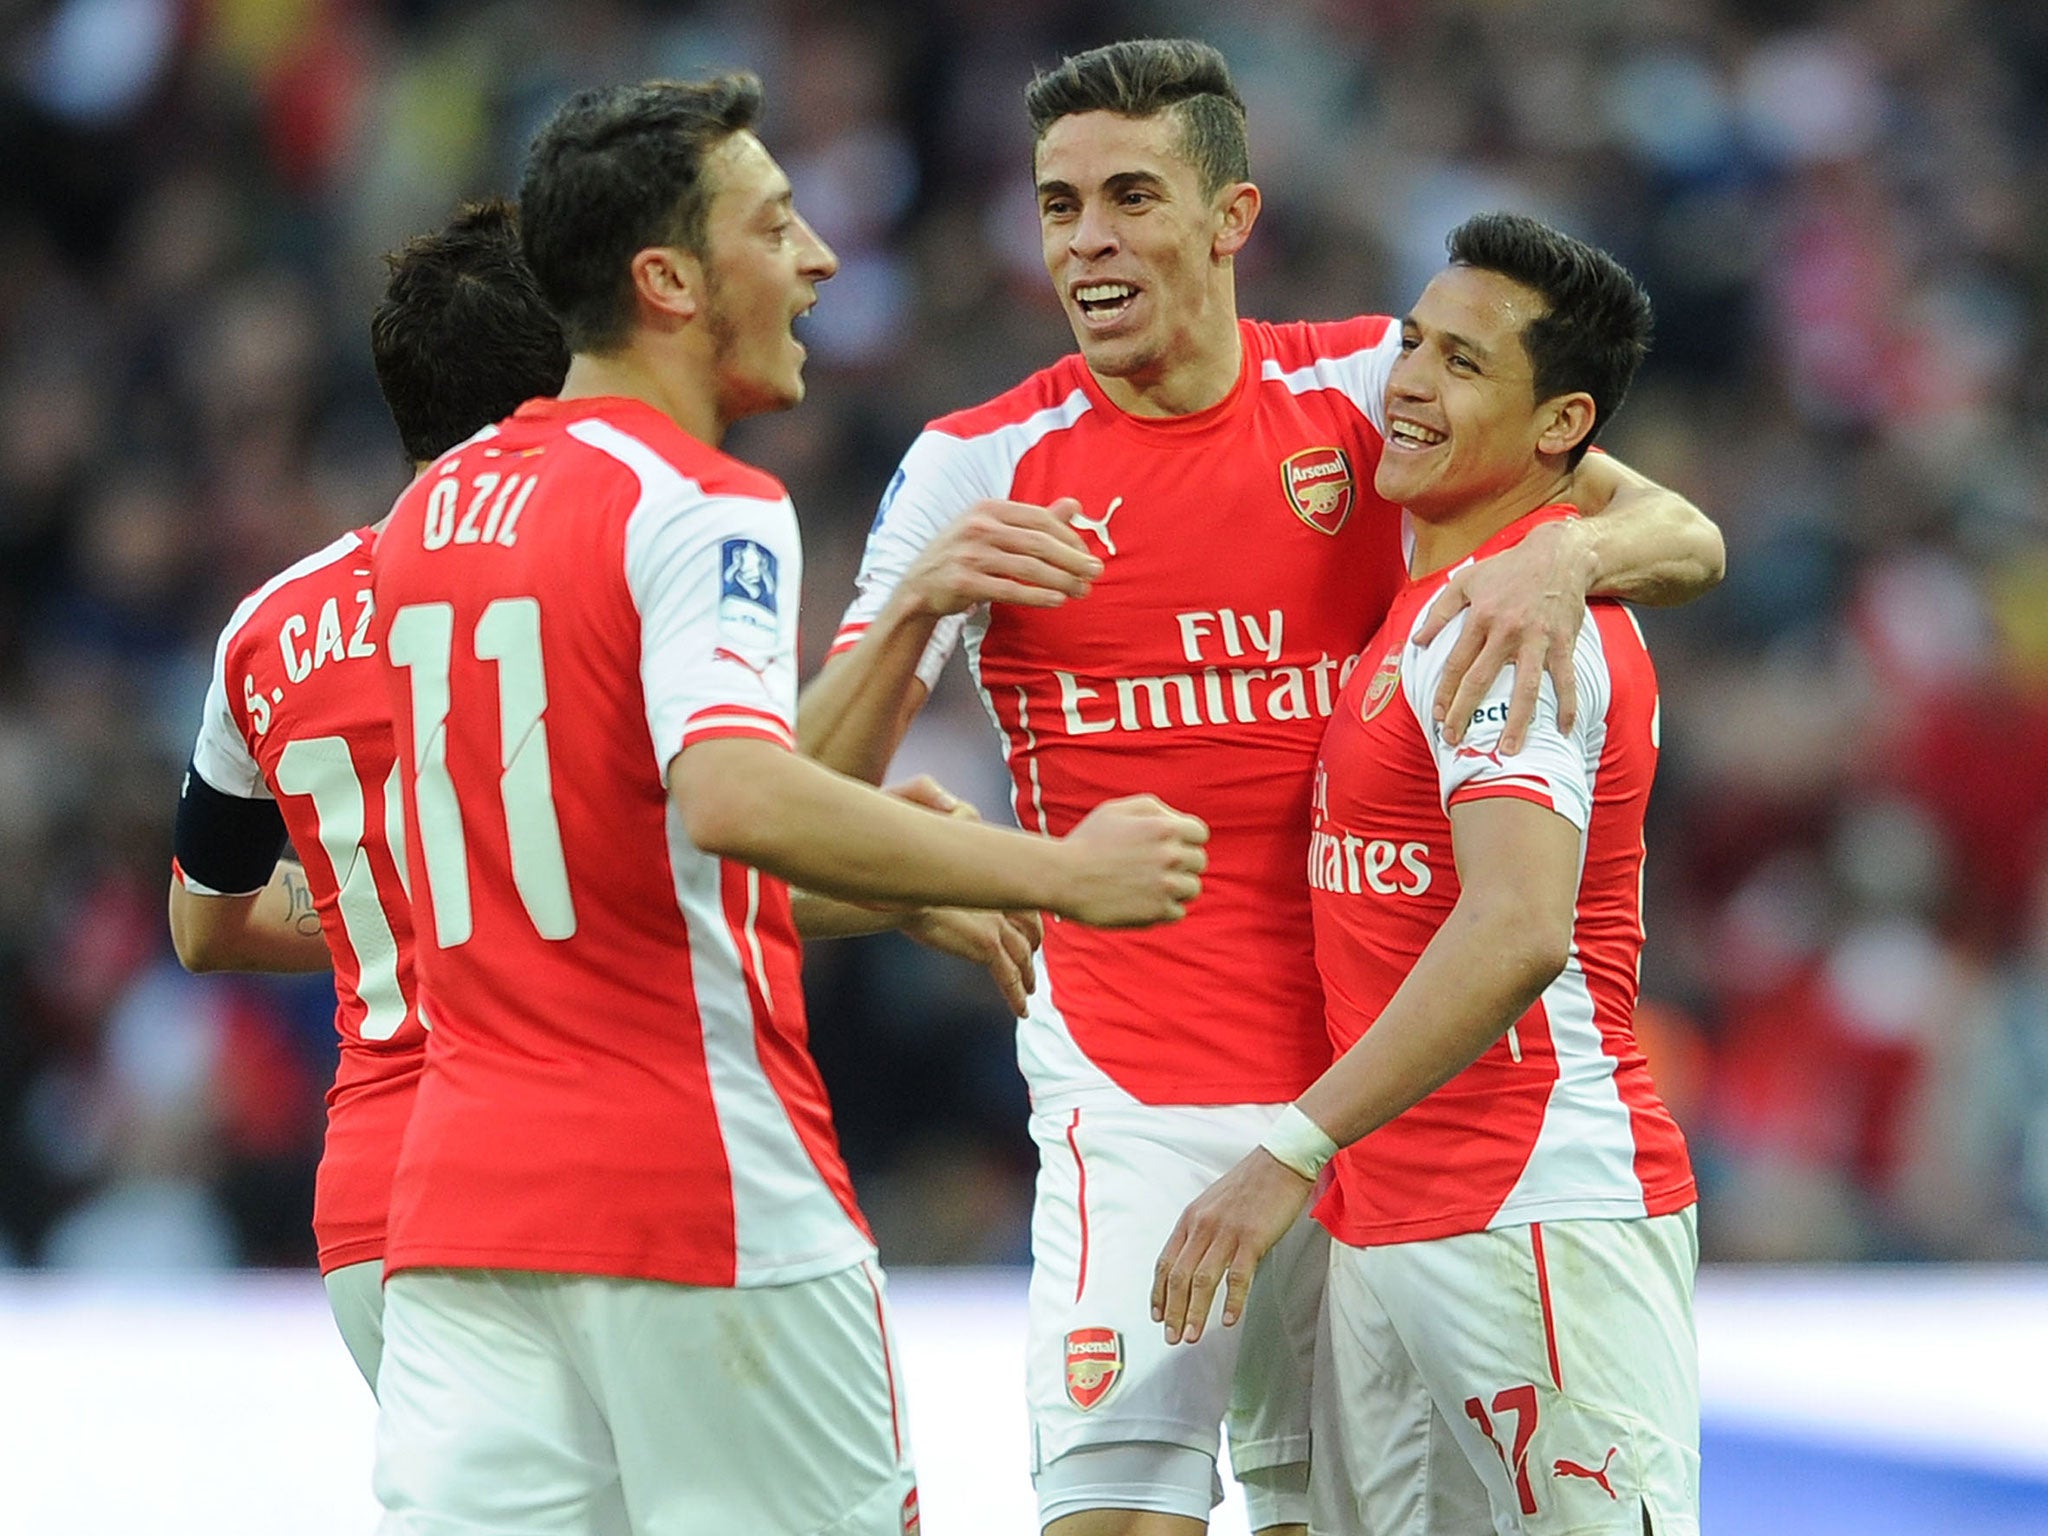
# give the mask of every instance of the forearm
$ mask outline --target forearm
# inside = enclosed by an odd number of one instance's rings
[[[1575,526],[1589,580],[1589,594],[1622,598],[1651,606],[1672,606],[1690,602],[1715,586],[1725,574],[1725,550],[1719,529],[1692,502],[1597,453],[1583,461],[1575,475],[1575,490],[1583,516]]]
[[[900,930],[914,909],[886,909],[860,905],[800,889],[791,891],[793,919],[799,936],[806,940],[865,936],[877,933]]]
[[[253,896],[219,897],[193,894],[174,881],[170,895],[170,920],[174,944],[182,963],[192,971],[243,971],[277,973],[311,973],[329,970],[332,964],[306,875],[299,864],[280,860],[266,886]]]
[[[703,742],[680,753],[669,769],[670,790],[694,843],[708,851],[759,867],[808,892],[851,902],[1009,909],[1057,907],[1063,864],[1055,842],[958,818],[937,816],[763,742],[740,739]]]
[[[1348,1145],[1378,1129],[1466,1068],[1526,1012],[1560,968],[1555,954],[1529,942],[1524,915],[1508,904],[1488,906],[1461,900],[1371,1028],[1298,1099],[1298,1107],[1340,1145]]]
[[[830,660],[802,693],[797,723],[799,750],[827,767],[872,784],[879,783],[928,690],[915,671],[937,621],[932,617],[913,618],[896,613],[892,604],[850,650]]]

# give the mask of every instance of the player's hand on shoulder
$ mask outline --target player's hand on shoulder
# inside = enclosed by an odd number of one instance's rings
[[[1519,751],[1535,714],[1543,673],[1550,672],[1557,692],[1559,728],[1569,730],[1577,708],[1573,651],[1586,614],[1586,600],[1593,569],[1574,520],[1540,524],[1515,546],[1461,569],[1445,585],[1414,638],[1427,646],[1460,611],[1466,612],[1464,627],[1449,655],[1432,709],[1447,742],[1456,745],[1505,665],[1514,667],[1514,687],[1499,749],[1507,756]]]
[[[1079,510],[1078,502],[1062,498],[1047,506],[998,499],[976,502],[926,546],[898,587],[907,599],[929,614],[941,617],[996,601],[1046,609],[1087,594],[1103,566],[1068,520]]]
[[[1056,906],[1065,915],[1098,927],[1133,927],[1178,920],[1200,892],[1200,875],[1207,862],[1208,827],[1198,818],[1180,813],[1149,794],[1102,802],[1063,840],[1070,873],[1067,897]]]
[[[1219,1285],[1223,1290],[1222,1324],[1228,1328],[1240,1320],[1257,1265],[1300,1216],[1314,1190],[1314,1184],[1257,1147],[1185,1209],[1157,1260],[1151,1298],[1152,1318],[1164,1326],[1167,1343],[1196,1342],[1203,1334]]]

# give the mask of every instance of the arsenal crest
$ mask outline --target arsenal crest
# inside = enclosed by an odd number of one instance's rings
[[[1290,456],[1281,463],[1282,486],[1294,511],[1309,527],[1334,536],[1346,522],[1354,500],[1354,480],[1347,454],[1336,446],[1307,448]]]
[[[1115,1330],[1103,1326],[1071,1330],[1065,1337],[1067,1394],[1076,1407],[1085,1411],[1097,1406],[1110,1392],[1123,1369],[1121,1335]]]
[[[1398,689],[1400,678],[1401,645],[1397,642],[1384,656],[1368,684],[1360,704],[1360,722],[1370,722],[1387,704]]]

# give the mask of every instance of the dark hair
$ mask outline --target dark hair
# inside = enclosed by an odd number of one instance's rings
[[[1249,176],[1244,103],[1234,85],[1225,58],[1212,46],[1190,39],[1142,39],[1115,43],[1065,58],[1057,68],[1037,74],[1024,92],[1035,146],[1061,117],[1102,110],[1133,118],[1147,118],[1169,112],[1179,121],[1179,152],[1199,171],[1205,196]]]
[[[634,314],[630,271],[633,257],[646,248],[666,245],[705,255],[709,204],[715,191],[703,173],[706,156],[733,134],[752,127],[762,110],[762,84],[751,72],[734,72],[694,82],[662,81],[584,92],[568,100],[540,130],[528,152],[520,193],[526,257],[574,352],[612,351],[626,339]]]
[[[385,292],[370,318],[371,351],[378,380],[407,456],[416,462],[432,459],[537,396],[557,394],[569,364],[568,347],[521,254],[516,209],[502,199],[464,205],[441,232],[417,237],[384,258],[390,272]]]
[[[1608,253],[1524,215],[1496,212],[1473,216],[1449,234],[1447,245],[1451,263],[1501,274],[1538,293],[1546,302],[1546,312],[1526,324],[1521,341],[1532,366],[1535,397],[1540,401],[1581,390],[1592,397],[1595,409],[1594,426],[1567,457],[1575,467],[1597,434],[1621,406],[1650,342],[1653,313],[1648,295],[1625,268]]]

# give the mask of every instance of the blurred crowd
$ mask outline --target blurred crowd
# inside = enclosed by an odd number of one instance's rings
[[[768,83],[766,137],[843,266],[809,325],[811,399],[796,413],[748,424],[729,446],[784,478],[807,525],[807,664],[831,636],[878,493],[924,420],[993,393],[1070,348],[1040,263],[1020,91],[1035,66],[1121,35],[1199,34],[1225,50],[1245,91],[1265,212],[1238,280],[1244,313],[1279,319],[1402,309],[1441,261],[1443,234],[1469,211],[1507,205],[1547,217],[1618,252],[1658,304],[1657,346],[1607,446],[1709,510],[1728,535],[1729,580],[1693,609],[1643,615],[1664,681],[1663,766],[1652,810],[1642,1033],[1700,1165],[1709,1258],[2008,1258],[2048,1253],[2048,10],[2034,0],[1274,0],[1261,4],[1035,0],[660,5],[600,0],[14,0],[0,26],[0,1264],[119,1268],[310,1263],[307,1211],[333,1049],[327,983],[185,976],[169,953],[163,912],[171,814],[219,627],[241,594],[302,553],[381,514],[407,473],[370,377],[365,326],[387,251],[473,195],[511,190],[529,133],[575,87],[746,64]],[[889,937],[815,946],[808,963],[814,1034],[864,1201],[892,1262],[1021,1261],[1033,1165],[1004,1012],[979,973]],[[928,709],[903,758],[999,815],[1006,797],[994,736],[956,677]]]

